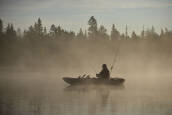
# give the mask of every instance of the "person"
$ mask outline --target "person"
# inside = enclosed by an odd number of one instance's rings
[[[95,75],[97,76],[96,77],[104,79],[109,79],[110,77],[110,73],[108,69],[106,64],[103,64],[102,67],[102,69],[100,73]]]

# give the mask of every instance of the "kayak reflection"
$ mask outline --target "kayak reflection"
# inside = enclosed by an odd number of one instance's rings
[[[109,98],[112,92],[113,93],[118,92],[125,89],[125,87],[122,83],[121,85],[113,86],[107,85],[109,86],[105,85],[71,85],[67,87],[64,88],[64,92],[70,97],[74,97],[72,99],[80,100],[81,101],[85,101],[82,103],[86,103],[90,106],[89,107],[90,110],[88,111],[93,111],[91,112],[95,111],[90,108],[95,108],[95,106],[99,106],[101,109],[105,109],[105,108],[108,104],[110,100],[109,99]]]

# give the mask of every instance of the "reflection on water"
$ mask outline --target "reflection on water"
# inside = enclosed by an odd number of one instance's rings
[[[87,103],[89,100],[90,102],[88,106],[90,107],[90,110],[92,107],[94,111],[95,109],[95,107],[90,106],[95,104],[92,102],[94,101],[93,99],[97,100],[99,102],[94,103],[98,106],[99,105],[101,109],[105,108],[106,107],[108,103],[108,99],[110,95],[111,92],[119,90],[123,90],[124,89],[124,85],[115,86],[111,86],[99,85],[98,86],[94,85],[79,85],[77,86],[69,86],[65,88],[64,87],[64,91],[68,94],[66,95],[69,95],[74,92],[76,92],[76,96],[77,95],[81,96],[82,99],[79,101],[85,101],[86,99]],[[84,98],[82,98],[83,96]],[[91,98],[91,102],[90,100]],[[84,102],[83,103],[84,105]]]
[[[139,115],[172,115],[172,108],[171,85],[167,85],[164,89],[159,90],[153,87],[143,88],[139,88],[140,85],[132,83],[132,85],[126,82],[125,86],[112,87],[114,86],[69,86],[55,77],[49,76],[49,78],[37,75],[37,77],[27,77],[23,78],[14,76],[9,78],[8,76],[1,78],[0,83],[0,115],[106,115]]]

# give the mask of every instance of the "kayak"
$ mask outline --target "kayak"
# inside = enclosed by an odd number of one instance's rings
[[[63,80],[67,83],[71,85],[81,85],[88,84],[103,85],[101,84],[106,85],[116,85],[123,84],[125,80],[126,79],[120,78],[113,78],[107,79],[93,78],[75,78],[67,77],[63,77]]]

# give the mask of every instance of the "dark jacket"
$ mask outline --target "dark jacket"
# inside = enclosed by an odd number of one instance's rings
[[[108,69],[107,68],[103,68],[99,74],[97,74],[97,77],[107,79],[111,78],[110,77],[110,73]]]

